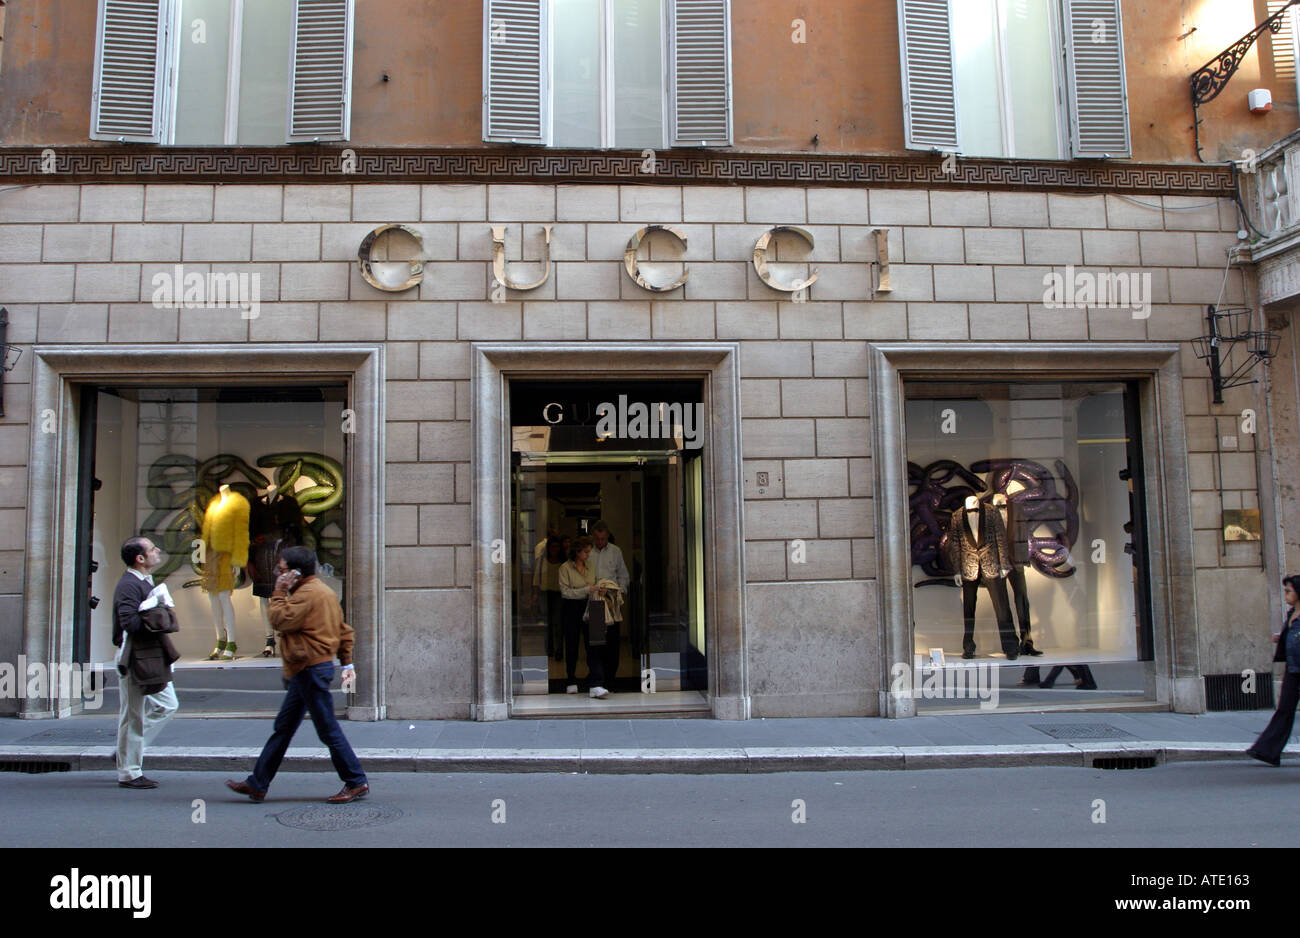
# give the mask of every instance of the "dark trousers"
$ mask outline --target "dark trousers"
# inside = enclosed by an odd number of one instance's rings
[[[586,644],[585,637],[586,623],[581,620],[586,607],[587,599],[566,599],[562,601],[564,643],[567,683],[572,684],[576,683],[576,673],[580,643]],[[588,649],[588,668],[591,669],[591,660],[590,649]]]
[[[1019,629],[1019,636],[1021,644],[1030,641],[1031,635],[1030,615],[1026,581],[1024,569],[1014,567],[1007,578],[1014,600],[1016,619]]]
[[[588,643],[587,650],[591,686],[609,687],[616,675],[619,658],[619,623],[611,623],[606,628],[604,646],[593,646]],[[584,622],[584,638],[588,635]]]
[[[335,716],[330,691],[330,684],[335,673],[332,661],[305,668],[286,681],[287,693],[275,721],[272,735],[263,748],[252,774],[245,781],[250,787],[260,792],[268,789],[302,720],[305,710],[309,713],[319,738],[329,749],[334,768],[345,785],[355,788],[367,783],[367,778],[355,754],[343,733]]]
[[[1298,702],[1300,702],[1300,675],[1287,671],[1284,677],[1276,711],[1265,729],[1251,747],[1262,756],[1271,760],[1280,759],[1282,753],[1291,736]]]
[[[546,621],[546,651],[548,658],[553,656],[556,661],[563,659],[564,638],[563,619],[563,603],[562,594],[558,591],[545,590],[540,593],[543,611]]]
[[[973,654],[975,650],[974,632],[975,614],[979,589],[982,585],[986,589],[992,601],[999,629],[1003,651],[1009,655],[1018,654],[1019,648],[1019,641],[1016,636],[1005,580],[998,577],[991,578],[982,575],[978,581],[962,580],[964,625],[963,652],[967,654]]]

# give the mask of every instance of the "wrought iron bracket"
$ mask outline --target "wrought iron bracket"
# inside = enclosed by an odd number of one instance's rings
[[[1281,28],[1283,18],[1289,8],[1297,4],[1300,0],[1290,0],[1287,4],[1192,74],[1190,81],[1193,105],[1208,103],[1219,95],[1238,69],[1244,57],[1259,36],[1266,30],[1276,34]]]
[[[1198,160],[1206,162],[1201,154],[1199,106],[1213,100],[1221,93],[1238,69],[1247,52],[1263,32],[1277,33],[1281,29],[1283,18],[1291,7],[1297,4],[1300,0],[1290,0],[1287,4],[1192,74],[1190,78],[1190,86],[1194,116],[1194,144]]]
[[[1210,304],[1207,308],[1208,334],[1192,340],[1196,357],[1207,361],[1213,386],[1215,405],[1224,403],[1222,392],[1227,389],[1257,383],[1258,379],[1247,377],[1260,362],[1267,362],[1276,356],[1280,343],[1280,336],[1274,332],[1233,328],[1247,323],[1252,312],[1249,308],[1234,308],[1220,311]],[[1235,366],[1229,366],[1237,344],[1246,342],[1248,353],[1245,359]],[[1220,321],[1228,322],[1227,334],[1220,330]]]

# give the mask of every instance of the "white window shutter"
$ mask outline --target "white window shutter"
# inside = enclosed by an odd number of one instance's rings
[[[1274,73],[1277,78],[1292,81],[1296,81],[1296,48],[1295,11],[1291,8],[1282,19],[1280,30],[1275,34],[1269,33],[1274,65]],[[1269,17],[1275,15],[1282,9],[1287,6],[1288,0],[1267,0],[1266,11]]]
[[[1067,64],[1067,82],[1070,97],[1072,154],[1075,158],[1092,157],[1128,157],[1131,153],[1122,36],[1120,0],[1065,0],[1065,21]]]
[[[547,0],[484,0],[483,135],[485,141],[545,145],[549,141],[548,72],[547,68],[549,43],[546,12]]]
[[[100,0],[92,100],[90,137],[94,139],[161,143],[163,130],[163,104],[167,71],[167,33],[170,17],[170,3],[166,0]]]
[[[287,141],[292,142],[347,140],[350,134],[350,107],[353,28],[353,0],[295,0],[292,25],[293,47],[290,59],[289,99]]]
[[[673,0],[670,4],[669,42],[669,112],[671,123],[670,140],[673,147],[730,146],[732,141],[731,70],[729,16],[729,0]]]
[[[959,151],[960,145],[957,117],[957,101],[948,0],[898,0],[905,135],[905,146],[910,149]]]

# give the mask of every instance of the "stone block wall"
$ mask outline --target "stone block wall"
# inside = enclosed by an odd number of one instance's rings
[[[31,185],[0,192],[0,302],[10,310],[10,342],[24,350],[16,368],[5,375],[5,415],[0,427],[0,654],[19,647],[32,343],[168,343],[384,341],[387,375],[385,566],[390,716],[467,717],[473,666],[469,342],[566,340],[735,341],[740,343],[748,665],[754,716],[875,714],[880,673],[868,341],[1182,342],[1195,541],[1198,593],[1204,672],[1254,666],[1261,650],[1235,614],[1234,592],[1265,593],[1259,543],[1221,545],[1219,506],[1258,507],[1255,461],[1266,413],[1254,386],[1230,391],[1223,407],[1210,404],[1208,372],[1188,343],[1203,332],[1205,303],[1252,303],[1250,278],[1224,265],[1239,222],[1227,199],[1013,192],[660,186],[400,185]],[[259,274],[261,313],[250,321],[229,310],[157,309],[151,304],[153,276],[180,264],[191,270]],[[1043,277],[1068,265],[1081,271],[1151,274],[1151,317],[1135,319],[1128,309],[1048,309]],[[354,259],[363,235],[384,221],[408,224],[422,233],[427,268],[421,286],[400,295],[375,290],[362,279]],[[810,250],[782,239],[772,257],[820,270],[806,303],[762,284],[751,263],[754,241],[773,224],[806,227],[816,241]],[[671,224],[687,236],[684,250],[656,238],[644,249],[647,269],[691,271],[685,287],[664,295],[646,292],[622,271],[627,238],[645,224]],[[492,302],[493,223],[506,225],[510,267],[534,278],[543,247],[541,225],[552,225],[552,275],[543,288]],[[893,290],[872,295],[875,228],[887,228]],[[1260,435],[1231,430],[1248,407],[1260,415]],[[806,563],[790,562],[793,539],[806,541]]]

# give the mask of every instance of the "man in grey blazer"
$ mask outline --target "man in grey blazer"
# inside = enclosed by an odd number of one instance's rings
[[[126,640],[129,644],[120,654],[119,675],[119,691],[120,703],[116,763],[119,786],[132,789],[150,789],[158,787],[158,783],[144,776],[142,770],[144,749],[178,710],[177,699],[172,682],[142,686],[131,675],[130,661],[135,649],[152,648],[159,639],[143,627],[139,607],[155,586],[150,572],[161,562],[161,551],[147,538],[131,537],[122,544],[121,555],[127,568],[116,586],[113,599],[113,645],[121,647]]]

